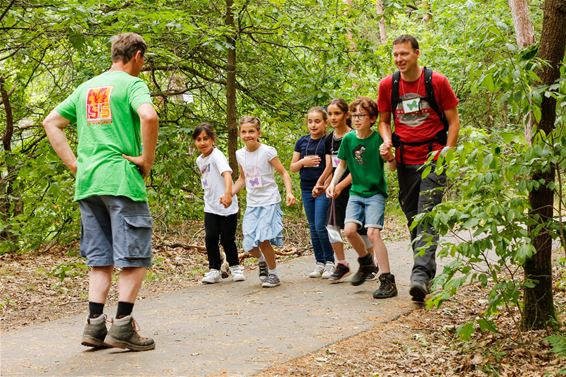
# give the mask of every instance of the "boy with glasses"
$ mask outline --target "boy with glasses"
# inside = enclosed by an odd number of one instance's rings
[[[335,187],[348,167],[351,174],[352,182],[349,199],[346,210],[344,234],[358,254],[359,269],[351,280],[351,284],[355,286],[363,284],[370,273],[374,271],[374,266],[371,254],[367,252],[364,242],[356,230],[364,224],[367,229],[367,236],[373,245],[378,267],[381,272],[379,278],[380,286],[373,294],[374,298],[379,299],[397,296],[397,291],[394,275],[390,273],[390,269],[386,246],[381,237],[384,221],[385,201],[387,197],[387,188],[384,172],[384,162],[380,156],[381,136],[370,128],[376,121],[378,114],[377,104],[372,100],[366,97],[360,97],[350,104],[354,131],[344,135],[338,154],[339,163],[327,191],[328,197],[334,197]],[[395,164],[395,159],[389,159],[389,163]]]

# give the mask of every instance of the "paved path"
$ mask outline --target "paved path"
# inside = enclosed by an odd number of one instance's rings
[[[85,315],[71,317],[27,327],[20,330],[1,334],[1,376],[77,376],[82,375],[156,376],[169,375],[196,376],[212,376],[224,373],[229,376],[249,376],[271,365],[289,360],[369,329],[378,323],[390,321],[415,308],[407,294],[412,260],[407,242],[388,243],[392,270],[396,275],[399,297],[386,300],[374,300],[371,295],[377,286],[376,282],[368,282],[356,288],[348,283],[330,284],[325,280],[306,278],[314,263],[312,256],[301,257],[278,266],[283,285],[273,289],[261,289],[256,270],[246,270],[248,281],[233,284],[230,278],[216,285],[191,287],[174,293],[137,302],[134,314],[141,326],[141,333],[153,337],[157,346],[153,352],[132,352],[115,349],[91,351],[79,344]],[[349,251],[349,257],[353,262],[355,252]],[[116,308],[108,308],[107,313],[114,313]]]

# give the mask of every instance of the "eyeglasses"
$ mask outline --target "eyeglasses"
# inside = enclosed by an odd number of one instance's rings
[[[367,115],[369,114],[352,114],[352,117],[354,120],[357,119],[361,120],[369,116]]]

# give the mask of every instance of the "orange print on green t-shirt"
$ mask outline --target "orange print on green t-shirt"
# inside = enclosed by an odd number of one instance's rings
[[[110,105],[110,97],[112,89],[111,85],[106,87],[90,88],[88,91],[86,100],[87,112],[87,124],[108,124],[112,123],[112,115]]]

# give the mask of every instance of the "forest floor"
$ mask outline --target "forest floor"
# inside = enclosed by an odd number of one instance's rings
[[[469,341],[461,341],[456,333],[459,326],[479,317],[487,305],[487,292],[478,285],[468,285],[439,308],[419,308],[391,322],[378,324],[370,330],[327,346],[311,354],[274,366],[261,372],[260,376],[483,376],[491,375],[512,376],[545,376],[566,375],[566,335],[564,326],[561,327],[561,353],[553,352],[550,342],[546,339],[551,334],[545,331],[517,331],[520,318],[519,310],[503,311],[496,320],[497,332],[475,332]],[[2,331],[10,331],[34,323],[42,322],[84,312],[87,292],[87,270],[77,252],[77,244],[64,247],[55,246],[38,253],[0,255],[0,307]],[[204,253],[202,223],[194,222],[173,234],[169,231],[166,239],[156,237],[154,244],[154,266],[147,276],[139,299],[151,297],[198,284],[207,265]],[[307,226],[300,220],[286,223],[286,246],[279,261],[309,252]],[[555,262],[554,277],[554,301],[558,316],[562,321],[566,305],[566,271]],[[406,237],[404,225],[396,219],[388,219],[389,228],[385,241]],[[116,291],[111,291],[110,303],[116,302]],[[555,348],[560,346],[556,341]]]

